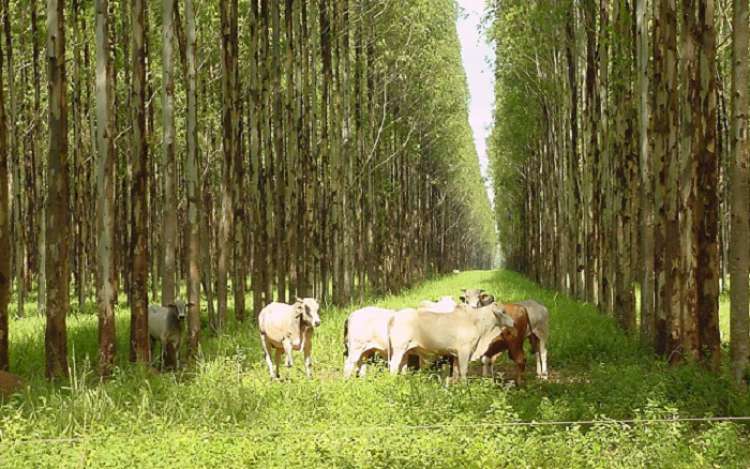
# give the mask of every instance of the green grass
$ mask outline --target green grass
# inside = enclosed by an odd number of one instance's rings
[[[301,357],[296,354],[294,369],[282,369],[283,382],[269,381],[254,323],[230,324],[227,334],[203,340],[201,358],[192,369],[161,374],[125,363],[128,314],[122,307],[118,317],[120,367],[112,380],[101,385],[95,377],[96,319],[86,314],[69,319],[69,335],[74,378],[65,386],[47,384],[43,378],[43,320],[33,317],[11,322],[12,370],[28,379],[31,390],[0,405],[0,467],[137,466],[226,466],[459,467],[584,467],[747,467],[750,463],[750,440],[747,426],[729,423],[698,424],[670,423],[625,425],[617,423],[531,427],[498,425],[514,421],[642,419],[682,416],[750,415],[750,397],[733,391],[725,375],[715,376],[691,365],[670,368],[590,306],[541,289],[516,273],[502,272],[467,272],[430,282],[402,294],[382,299],[376,303],[389,307],[414,306],[419,300],[453,294],[463,287],[480,287],[494,292],[503,302],[534,297],[549,306],[551,317],[549,360],[552,380],[540,383],[533,376],[533,359],[530,355],[526,385],[516,389],[504,382],[473,378],[468,383],[446,387],[437,374],[427,371],[396,377],[389,376],[382,366],[372,366],[366,379],[342,381],[342,322],[351,309],[325,308],[314,345],[315,379],[305,379]]]

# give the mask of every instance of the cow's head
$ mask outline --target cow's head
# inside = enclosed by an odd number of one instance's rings
[[[460,298],[461,302],[468,305],[473,308],[477,308],[485,306],[492,304],[495,300],[494,296],[488,293],[482,289],[462,289],[463,294]]]
[[[187,308],[194,306],[194,303],[191,302],[187,303],[181,299],[177,299],[172,303],[167,305],[167,307],[175,311],[177,315],[177,318],[181,321],[185,319],[187,315]]]
[[[297,298],[295,305],[295,311],[302,322],[312,327],[319,327],[321,320],[320,321],[319,311],[320,307],[318,302],[313,298]]]
[[[500,328],[507,328],[511,334],[515,329],[515,325],[514,321],[511,316],[506,313],[502,305],[497,303],[492,303],[491,305],[493,314],[494,314],[497,323]]]

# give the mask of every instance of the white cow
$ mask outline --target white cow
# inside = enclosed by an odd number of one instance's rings
[[[388,327],[391,352],[389,367],[392,374],[397,374],[403,371],[405,364],[404,357],[410,353],[415,353],[421,356],[448,355],[456,357],[454,368],[458,379],[465,379],[470,361],[480,359],[491,343],[497,339],[505,328],[514,328],[514,323],[511,317],[507,315],[501,305],[495,303],[475,310],[474,314],[466,314],[462,307],[451,313],[437,313],[423,310],[411,311],[393,315]]]
[[[451,296],[443,296],[437,301],[431,301],[425,300],[420,303],[420,309],[425,309],[433,312],[444,313],[448,313],[453,312],[458,304]]]
[[[532,347],[536,357],[536,372],[538,377],[545,380],[548,378],[547,359],[547,343],[549,336],[549,313],[546,307],[534,300],[526,300],[516,303],[526,307],[529,320],[529,326],[527,329],[527,335],[531,341]]]
[[[292,350],[303,350],[305,362],[306,376],[312,377],[312,340],[314,329],[320,325],[319,306],[318,302],[312,298],[299,299],[292,305],[275,302],[269,304],[261,310],[258,319],[261,342],[271,378],[279,378],[279,367],[282,350],[285,351],[287,368],[293,365]],[[271,359],[271,349],[275,352],[274,360]]]
[[[349,379],[356,370],[358,376],[365,376],[366,372],[365,360],[376,354],[387,360],[389,359],[388,346],[388,323],[396,311],[389,309],[371,306],[352,311],[344,324],[344,354],[345,358],[344,367],[344,377]]]

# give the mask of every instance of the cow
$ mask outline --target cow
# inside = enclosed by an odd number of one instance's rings
[[[493,342],[490,345],[482,358],[483,370],[483,376],[494,376],[494,362],[501,352],[507,350],[509,358],[515,362],[516,366],[516,372],[515,381],[518,386],[521,383],[526,361],[523,345],[529,329],[529,317],[526,307],[518,304],[505,304],[502,309],[513,319],[513,327],[504,330],[500,336]]]
[[[460,298],[461,303],[467,304],[473,308],[477,308],[489,305],[496,301],[495,300],[494,296],[488,293],[483,289],[462,289],[462,294]]]
[[[451,313],[437,313],[424,310],[410,311],[394,315],[389,322],[388,330],[391,353],[389,367],[391,374],[398,374],[404,370],[404,357],[409,353],[415,353],[421,356],[450,355],[455,356],[454,371],[459,381],[466,378],[469,362],[481,358],[495,339],[500,336],[504,328],[514,328],[513,320],[504,311],[502,305],[494,304],[477,309],[473,314],[466,314],[464,308],[458,307]]]
[[[373,306],[369,306],[353,311],[344,322],[344,377],[349,379],[356,370],[358,376],[363,377],[366,373],[366,365],[365,360],[377,354],[386,360],[389,360],[388,343],[388,324],[393,315],[398,313],[394,310]]]
[[[498,354],[504,350],[508,351],[509,358],[515,362],[517,366],[516,382],[519,383],[525,367],[525,355],[523,349],[524,340],[528,337],[536,360],[536,373],[538,378],[544,380],[548,379],[546,345],[549,333],[549,313],[544,306],[533,300],[528,300],[517,303],[504,305],[507,313],[513,317],[515,332],[511,334],[507,333],[491,346],[488,352],[483,359],[483,372],[484,376],[490,376],[494,373],[493,366]]]
[[[182,299],[177,299],[173,303],[163,306],[152,304],[148,305],[148,317],[149,333],[152,352],[155,348],[155,341],[159,340],[160,346],[160,360],[161,366],[164,366],[167,347],[172,347],[175,354],[175,365],[179,369],[179,353],[182,336],[183,324],[186,317],[186,308],[193,306],[193,303],[185,303]]]
[[[448,313],[453,311],[456,307],[458,305],[455,301],[451,296],[443,296],[437,301],[430,301],[426,300],[421,302],[418,309],[423,309],[428,310],[433,312],[444,313]]]
[[[271,378],[276,379],[280,378],[279,367],[282,349],[286,356],[286,367],[293,366],[292,350],[303,350],[304,355],[306,376],[312,378],[312,340],[314,329],[320,325],[319,304],[314,298],[297,298],[296,302],[291,305],[277,302],[273,302],[264,307],[259,314],[258,319],[261,343]],[[272,349],[275,354],[274,360],[270,359]]]
[[[536,357],[536,372],[538,377],[544,380],[548,379],[547,358],[547,344],[549,336],[549,313],[546,307],[534,300],[526,300],[517,303],[526,307],[529,319],[529,326],[528,335],[534,352]]]

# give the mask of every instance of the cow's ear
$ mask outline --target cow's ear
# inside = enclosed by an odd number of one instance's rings
[[[495,297],[492,295],[485,292],[480,295],[480,300],[485,307],[495,301]]]

